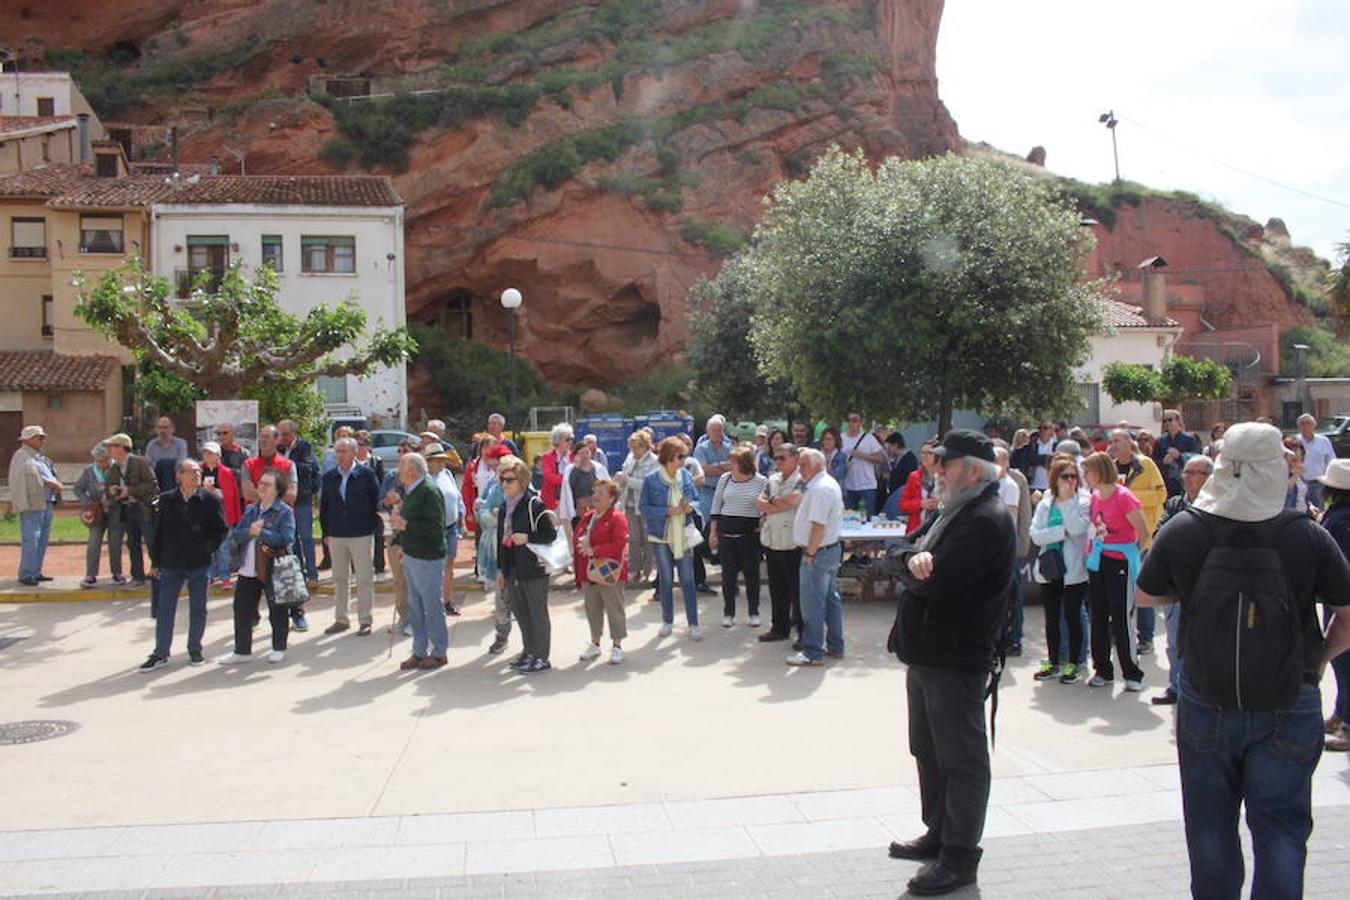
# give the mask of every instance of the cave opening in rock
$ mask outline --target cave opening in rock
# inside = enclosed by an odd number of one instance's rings
[[[473,336],[474,293],[465,288],[455,288],[449,292],[440,300],[428,306],[425,321],[429,324],[439,328],[450,336],[471,340]]]
[[[142,50],[136,42],[128,40],[122,40],[114,43],[109,47],[107,54],[108,62],[115,66],[129,65],[139,61],[142,56]]]

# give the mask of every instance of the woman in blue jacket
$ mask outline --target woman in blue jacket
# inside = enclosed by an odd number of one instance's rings
[[[683,440],[671,436],[661,442],[658,449],[658,468],[644,479],[639,502],[658,571],[658,596],[661,602],[663,623],[659,632],[662,637],[672,634],[674,617],[674,570],[678,564],[690,639],[702,640],[695,589],[693,548],[686,542],[686,523],[690,522],[699,495],[692,478],[683,466],[688,452]]]
[[[233,652],[217,658],[217,662],[225,666],[252,660],[252,630],[257,617],[259,598],[266,596],[272,635],[272,649],[267,658],[270,664],[284,661],[290,622],[289,609],[274,602],[271,580],[272,556],[288,553],[295,539],[295,522],[293,510],[282,500],[290,484],[285,473],[269,469],[258,479],[258,500],[247,507],[241,519],[232,529],[230,538],[240,549],[240,561],[233,602],[235,644]]]

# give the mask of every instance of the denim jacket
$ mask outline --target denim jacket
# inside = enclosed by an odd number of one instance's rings
[[[275,515],[270,526],[265,524],[258,536],[259,541],[264,544],[290,547],[295,538],[295,520],[293,510],[283,501],[279,499],[261,513],[257,502],[247,505],[241,520],[232,527],[230,538],[239,549],[245,548],[252,537],[249,533],[250,526],[264,513]]]
[[[669,496],[669,490],[659,470],[649,474],[643,483],[638,507],[645,519],[648,536],[665,539]],[[678,472],[682,494],[693,506],[698,507],[699,493],[688,471],[682,468]]]

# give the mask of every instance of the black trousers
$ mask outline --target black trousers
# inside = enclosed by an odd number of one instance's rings
[[[956,871],[968,872],[977,868],[982,852],[979,846],[985,824],[991,781],[991,776],[984,717],[984,697],[990,674],[955,671],[910,665],[907,676],[910,751],[916,761],[920,785],[922,817],[930,837],[941,843],[941,861]]]
[[[762,554],[757,519],[748,519],[736,517],[719,517],[718,524],[719,553],[722,567],[722,590],[724,605],[724,616],[734,616],[736,611],[737,590],[737,575],[743,577],[746,588],[749,615],[755,616],[759,615],[760,599],[760,567]]]
[[[375,574],[380,574],[386,571],[385,527],[383,517],[377,514],[375,522],[373,567]]]
[[[1142,680],[1143,674],[1136,660],[1134,609],[1132,598],[1128,597],[1127,561],[1102,555],[1098,572],[1089,572],[1091,644],[1094,673],[1110,680],[1114,675],[1111,653],[1113,643],[1119,659],[1123,677],[1128,680]]]
[[[240,575],[236,580],[233,602],[233,611],[235,642],[234,652],[247,655],[252,654],[252,631],[257,613],[260,598],[266,595],[269,618],[272,631],[271,645],[273,650],[285,651],[287,644],[290,619],[288,607],[276,605],[273,601],[272,594],[259,579]]]
[[[1045,618],[1045,629],[1048,646],[1048,658],[1052,665],[1075,662],[1081,658],[1084,637],[1082,627],[1081,609],[1087,590],[1087,582],[1067,585],[1060,579],[1040,586]],[[1058,658],[1062,639],[1060,629],[1061,611],[1067,626],[1069,642],[1069,658],[1063,661]]]
[[[795,628],[799,635],[801,630],[801,613],[799,584],[801,553],[800,547],[789,550],[764,549],[772,611],[771,633],[787,636]]]

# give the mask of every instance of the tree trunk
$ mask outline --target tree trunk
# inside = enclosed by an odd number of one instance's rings
[[[938,438],[941,439],[952,427],[952,401],[945,384],[939,388],[938,399]]]

